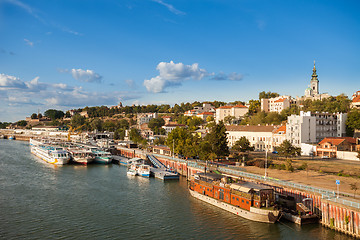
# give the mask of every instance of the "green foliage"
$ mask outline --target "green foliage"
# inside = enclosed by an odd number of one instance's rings
[[[259,93],[259,100],[263,99],[267,99],[277,97],[280,95],[277,93],[273,93],[269,91],[270,92],[267,92],[263,91]]]
[[[257,112],[261,111],[261,105],[260,100],[249,100],[249,113],[252,114],[257,113]]]
[[[149,121],[148,126],[154,133],[156,135],[160,135],[158,134],[164,133],[164,129],[162,128],[161,127],[165,125],[165,122],[163,118],[159,117],[158,118],[154,118]]]
[[[154,140],[154,145],[165,145],[165,138],[161,137],[157,138]]]
[[[211,129],[210,132],[206,135],[205,140],[208,141],[211,146],[211,152],[215,154],[218,158],[224,157],[229,155],[229,151],[227,139],[226,130],[224,123],[220,120],[219,124],[215,124]]]
[[[348,129],[350,130],[350,133],[354,131],[356,129],[360,129],[360,110],[356,109],[352,109],[348,114],[346,122],[347,128]]]
[[[23,127],[27,125],[27,122],[25,120],[21,120],[16,123],[18,126],[23,126]]]
[[[84,124],[85,124],[85,118],[79,114],[76,114],[72,117],[71,122],[71,126],[75,128],[80,126]]]
[[[114,133],[114,139],[117,140],[124,140],[125,134],[125,130],[121,128],[117,129]]]
[[[224,123],[227,124],[232,124],[235,119],[235,117],[230,115],[226,116],[224,119]]]
[[[308,170],[308,164],[309,163],[305,162],[299,167],[298,166],[298,170]]]
[[[37,116],[38,119],[41,119],[43,117],[41,113],[40,112]]]
[[[131,128],[129,135],[130,136],[130,140],[134,142],[135,143],[139,144],[142,143],[144,139],[143,139],[138,130],[139,129],[133,128]]]
[[[47,109],[49,110],[45,111],[44,115],[52,120],[59,119],[63,118],[65,114],[64,113],[63,111],[59,110],[51,109]]]
[[[301,152],[301,149],[293,146],[290,141],[286,140],[284,141],[283,141],[277,149],[279,154],[279,155],[288,157],[291,156],[299,156]]]
[[[210,122],[214,121],[214,117],[213,116],[209,116],[206,118],[206,122]]]
[[[193,136],[188,129],[182,128],[177,127],[169,133],[167,138],[166,141],[166,145],[170,148],[172,152],[179,154],[185,155],[185,151],[189,152],[188,148],[190,147],[186,145],[192,145],[191,143],[194,137]],[[187,156],[185,157],[189,157],[191,156]]]
[[[185,125],[188,125],[190,130],[192,131],[198,129],[198,126],[202,124],[203,123],[203,119],[195,116],[191,117],[193,118],[187,120],[187,124]]]
[[[38,114],[34,113],[31,115],[31,119],[37,119],[37,115]]]
[[[96,118],[92,120],[90,124],[90,127],[94,130],[103,131],[103,121],[101,119],[97,118]]]
[[[250,151],[254,149],[254,148],[250,146],[250,143],[248,139],[244,136],[243,136],[238,140],[236,141],[232,148],[232,150],[242,152]]]
[[[340,95],[336,97],[331,97],[320,100],[316,100],[312,101],[313,100],[308,99],[303,102],[303,110],[306,111],[317,112],[315,111],[322,112],[326,112],[333,113],[340,112],[345,113],[349,111],[350,109],[350,105],[351,101],[348,97],[343,94]]]
[[[0,122],[0,129],[4,129],[12,123],[9,122]]]
[[[289,171],[293,172],[294,171],[294,167],[292,165],[292,160],[291,159],[287,159],[286,162],[286,170]]]

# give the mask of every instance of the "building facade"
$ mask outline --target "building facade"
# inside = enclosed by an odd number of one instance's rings
[[[140,126],[145,123],[149,123],[150,120],[154,118],[157,118],[158,117],[158,113],[141,113],[137,114],[137,122],[139,126]]]
[[[291,105],[296,103],[295,99],[293,99],[289,96],[281,96],[277,97],[268,99],[261,99],[261,111],[268,112],[277,112],[279,113],[283,110],[290,107]]]
[[[233,116],[235,119],[239,119],[245,116],[245,114],[247,114],[249,110],[248,107],[247,107],[243,105],[238,105],[234,106],[223,106],[216,109],[215,118],[216,123],[219,123],[220,121],[224,121],[225,117],[229,116]]]
[[[351,107],[352,108],[360,109],[360,91],[357,91],[357,92],[353,94],[352,98]]]
[[[307,144],[316,143],[327,137],[344,137],[346,133],[346,127],[345,123],[347,118],[347,113],[323,113],[315,112],[317,113],[305,112],[301,111],[299,115],[293,115],[289,116],[286,126],[286,139],[290,141],[294,145],[300,147],[302,142]]]
[[[230,125],[226,126],[226,130],[228,142],[229,147],[232,147],[235,143],[238,140],[242,137],[246,137],[255,151],[265,151],[272,152],[285,140],[286,136],[285,132],[286,128],[285,127],[273,126],[270,125],[266,126],[260,126],[254,125],[250,126],[240,125]]]

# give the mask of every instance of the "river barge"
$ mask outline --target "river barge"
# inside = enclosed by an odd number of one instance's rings
[[[275,208],[275,195],[273,189],[264,185],[247,182],[229,183],[227,177],[218,174],[204,173],[197,173],[194,179],[189,182],[189,191],[191,196],[242,217],[254,221],[268,223],[274,223],[280,218],[280,211]]]

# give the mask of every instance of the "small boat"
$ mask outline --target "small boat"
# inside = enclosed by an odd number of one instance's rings
[[[139,164],[141,165],[137,165],[139,166],[137,172],[138,175],[144,177],[150,177],[150,166],[145,164]]]
[[[122,157],[119,162],[120,162],[120,165],[123,165],[128,166],[132,164],[140,164],[144,163],[144,160],[140,158],[133,158],[129,159]]]
[[[83,149],[70,149],[69,152],[71,156],[73,161],[80,164],[86,165],[94,161],[95,160],[95,156],[94,155],[91,151]]]
[[[15,140],[15,136],[8,136],[8,140]]]
[[[110,164],[112,161],[112,157],[110,153],[108,152],[103,151],[99,150],[93,150],[92,153],[93,153],[95,157],[94,161],[95,163],[106,164]]]
[[[128,166],[127,173],[128,175],[137,176],[138,174],[138,170],[139,164],[132,164]]]

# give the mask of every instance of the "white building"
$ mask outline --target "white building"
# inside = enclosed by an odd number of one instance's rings
[[[137,116],[137,122],[139,126],[140,126],[145,123],[149,123],[150,120],[154,118],[157,118],[158,117],[158,113],[139,113]]]
[[[168,134],[169,133],[173,130],[178,127],[182,127],[180,128],[186,127],[186,125],[180,124],[167,124],[161,127],[164,129],[165,129],[166,133],[167,136]]]
[[[295,103],[295,99],[292,99],[291,96],[278,96],[280,97],[276,97],[268,99],[261,99],[261,111],[268,112],[276,112],[280,113],[283,110],[290,107],[291,105]]]
[[[254,151],[266,151],[271,152],[275,150],[285,139],[286,134],[286,130],[285,126],[258,126],[254,125],[250,126],[240,125],[230,125],[226,126],[227,132],[226,130],[228,142],[229,147],[233,146],[237,140],[238,140],[242,137],[246,137],[249,141],[251,146],[254,147]]]
[[[239,119],[245,116],[245,114],[247,114],[249,110],[248,107],[247,107],[243,105],[237,105],[235,106],[223,106],[216,109],[215,119],[216,123],[220,123],[219,122],[224,120],[226,116],[232,116],[236,119]]]
[[[194,107],[194,109],[186,111],[184,114],[184,116],[197,116],[199,114],[206,112],[215,112],[215,107],[208,103],[203,103],[203,104],[202,108],[201,106]]]
[[[290,141],[294,145],[300,147],[302,143],[317,143],[326,137],[344,137],[346,133],[346,127],[345,123],[347,118],[347,113],[323,113],[315,112],[317,113],[305,112],[301,111],[299,115],[293,115],[289,116],[286,126],[286,139]]]

